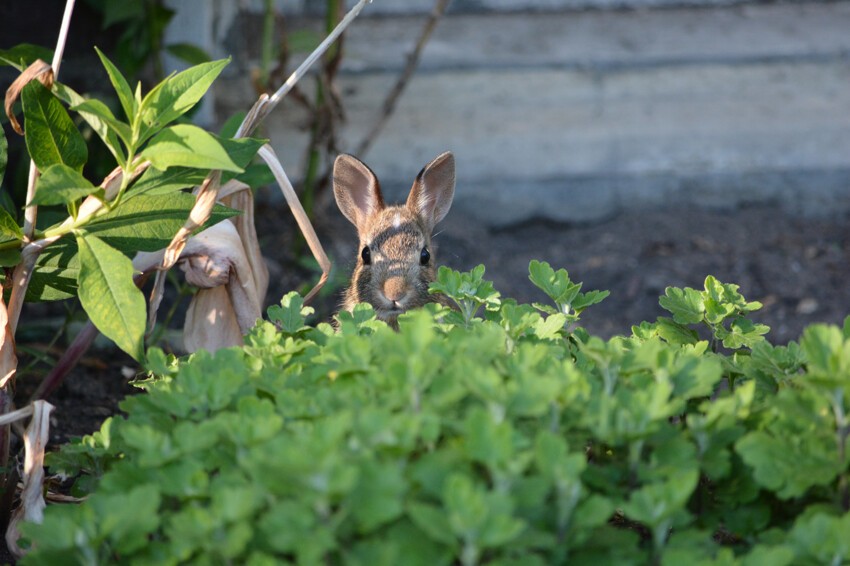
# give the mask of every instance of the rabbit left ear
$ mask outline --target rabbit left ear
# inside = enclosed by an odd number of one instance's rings
[[[377,176],[362,162],[349,154],[340,154],[335,160],[333,172],[333,188],[336,201],[340,209],[349,221],[356,226],[360,233],[364,230],[370,217],[385,207],[383,198]]]
[[[454,194],[455,184],[455,160],[452,152],[445,152],[434,159],[421,170],[413,184],[405,206],[416,214],[424,221],[429,232],[445,217],[451,206]]]

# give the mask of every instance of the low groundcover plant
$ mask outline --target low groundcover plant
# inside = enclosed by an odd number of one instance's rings
[[[850,326],[809,326],[798,343],[774,347],[765,338],[768,329],[749,318],[761,305],[746,301],[736,287],[707,277],[703,290],[668,288],[660,303],[672,316],[634,326],[630,336],[599,339],[578,326],[583,310],[604,299],[607,293],[582,291],[564,271],[532,261],[529,277],[551,298],[551,305],[526,305],[501,297],[485,279],[483,266],[464,274],[442,268],[432,289],[457,302],[457,311],[435,304],[401,317],[399,333],[377,320],[368,304],[340,314],[339,332],[327,324],[305,325],[311,311],[297,294],[288,294],[247,337],[245,346],[175,360],[154,349],[147,352],[151,377],[139,385],[148,392],[123,401],[125,414],[106,421],[100,431],[49,456],[50,471],[76,477],[75,493],[91,495],[80,505],[50,505],[42,525],[24,524],[24,534],[33,549],[24,564],[182,563],[408,565],[461,564],[840,564],[850,559],[847,443],[850,371]]]

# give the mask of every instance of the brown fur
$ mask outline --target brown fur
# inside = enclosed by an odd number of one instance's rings
[[[340,210],[356,226],[359,239],[356,264],[350,284],[343,297],[342,309],[350,312],[357,303],[368,302],[374,307],[378,317],[397,329],[397,316],[403,312],[442,299],[428,293],[428,287],[436,276],[436,254],[431,242],[432,229],[448,213],[454,193],[455,180],[453,155],[448,152],[437,157],[422,169],[414,182],[406,203],[402,205],[385,205],[378,180],[367,166],[350,155],[339,155],[334,166],[334,194]],[[419,264],[423,247],[430,251],[430,259],[426,265]],[[370,250],[371,262],[368,266],[360,255],[365,246]]]

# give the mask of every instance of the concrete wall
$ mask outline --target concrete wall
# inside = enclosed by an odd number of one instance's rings
[[[677,8],[637,10],[573,10],[589,3],[600,9],[614,3],[607,0],[524,0],[521,5],[549,11],[506,11],[518,4],[504,0],[455,1],[455,11],[443,20],[425,51],[420,72],[414,77],[382,136],[364,158],[396,195],[406,190],[419,167],[446,148],[456,152],[458,167],[457,208],[499,227],[541,216],[558,221],[592,221],[630,208],[679,202],[720,208],[767,201],[781,201],[789,211],[806,214],[845,214],[850,205],[850,2],[813,2],[762,5],[727,1],[675,2]],[[424,17],[390,14],[400,8],[431,7],[431,1],[376,0],[350,28],[340,83],[348,119],[339,134],[343,150],[353,148],[376,119],[382,100],[395,79],[422,24]],[[258,35],[244,32],[257,26],[259,16],[230,10],[229,18],[213,17],[218,27],[211,42],[235,56],[234,66],[215,88],[219,115],[248,107],[255,98],[247,79]],[[268,121],[268,133],[293,178],[299,178],[306,136],[303,111],[292,102],[281,105]],[[628,0],[631,6],[674,4],[663,0]],[[308,3],[286,0],[280,6],[301,11]],[[308,19],[289,24],[317,25]]]

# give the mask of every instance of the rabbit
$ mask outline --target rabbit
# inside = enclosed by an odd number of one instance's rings
[[[446,216],[452,203],[455,186],[455,160],[452,152],[445,152],[435,158],[420,171],[413,184],[405,204],[385,205],[377,176],[362,162],[349,154],[340,154],[335,161],[333,171],[333,188],[336,202],[343,215],[356,227],[359,238],[358,258],[352,276],[350,285],[344,293],[341,308],[350,312],[358,302],[371,303],[378,318],[398,330],[397,317],[402,313],[430,302],[446,302],[446,298],[428,293],[429,284],[434,281],[436,274],[434,251],[430,242],[434,226]]]

